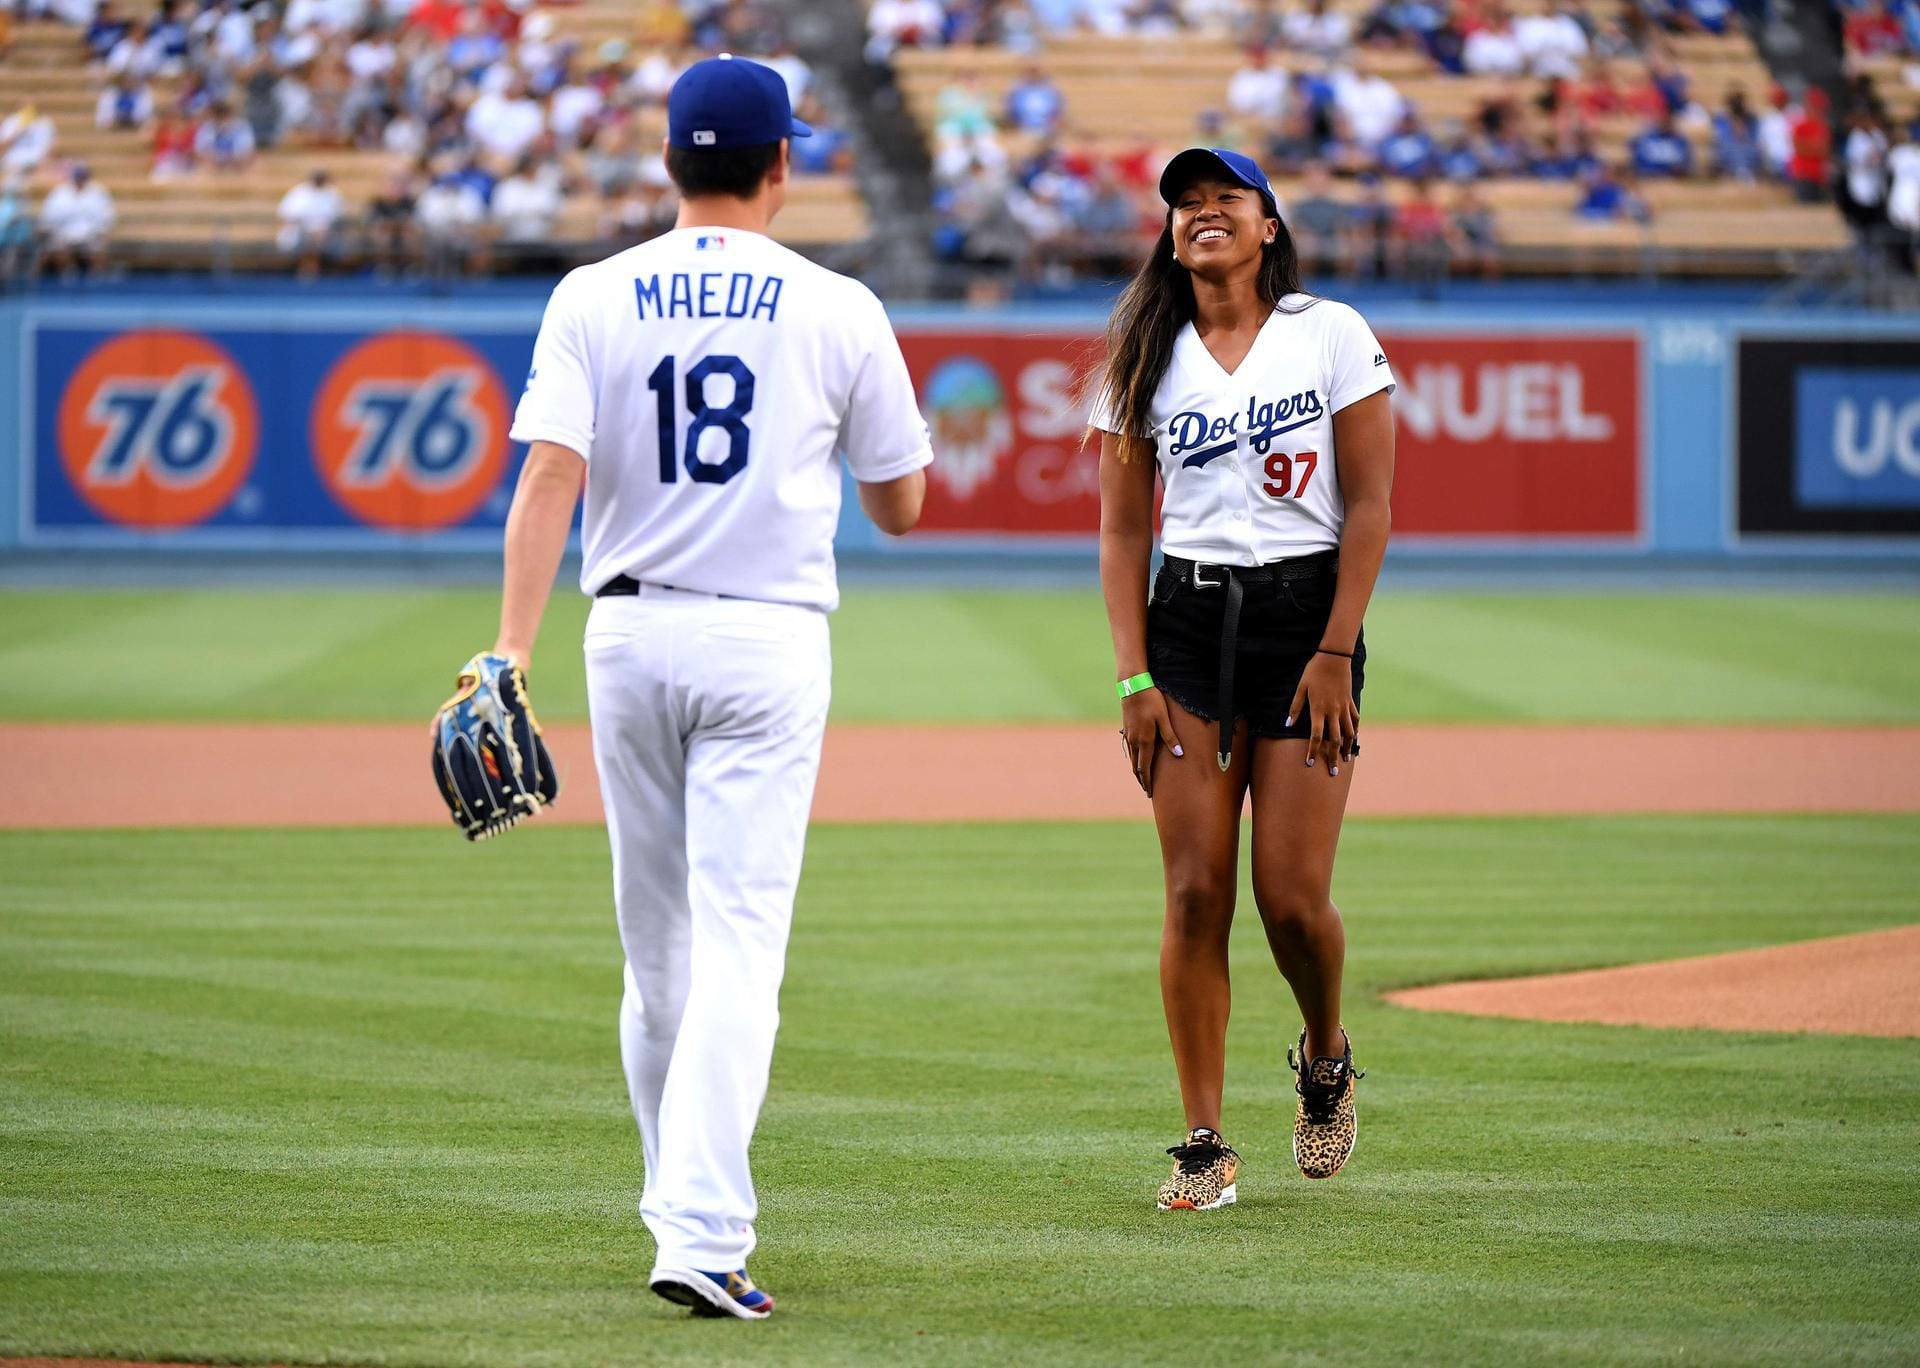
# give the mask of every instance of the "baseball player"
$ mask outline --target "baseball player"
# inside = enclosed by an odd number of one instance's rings
[[[772,69],[726,55],[692,65],[670,90],[666,166],[682,197],[674,230],[567,275],[551,295],[510,435],[531,445],[507,524],[503,608],[495,653],[525,669],[584,479],[582,590],[595,598],[585,640],[592,733],[612,849],[616,907],[626,963],[619,1041],[646,1164],[641,1213],[658,1246],[652,1290],[703,1315],[764,1319],[775,1301],[746,1276],[757,1208],[747,1153],[768,1080],[787,940],[830,693],[828,614],[838,603],[833,549],[844,456],[868,516],[888,534],[905,534],[919,518],[931,448],[907,368],[879,301],[865,286],[809,262],[764,235],[787,195],[789,138],[809,136]]]

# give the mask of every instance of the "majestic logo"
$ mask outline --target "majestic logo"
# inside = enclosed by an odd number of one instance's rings
[[[1200,468],[1219,456],[1235,450],[1242,438],[1255,451],[1264,455],[1276,437],[1314,422],[1326,412],[1316,390],[1311,389],[1270,402],[1256,397],[1250,399],[1245,412],[1217,418],[1193,411],[1180,412],[1168,421],[1165,431],[1170,440],[1169,456],[1182,459],[1183,467]]]
[[[941,363],[926,379],[921,401],[937,457],[931,469],[956,498],[964,500],[992,479],[999,462],[1013,446],[1014,428],[1001,379],[985,361],[961,354]]]
[[[461,340],[430,332],[394,332],[373,336],[353,347],[334,365],[319,388],[310,418],[312,450],[324,486],[343,508],[364,525],[401,530],[423,530],[460,524],[473,516],[500,486],[506,467],[508,415],[504,391],[488,361]]]
[[[257,402],[244,373],[225,350],[201,334],[181,331],[138,330],[120,334],[96,348],[74,371],[64,388],[58,411],[58,447],[62,466],[73,488],[96,514],[120,525],[147,528],[185,527],[206,521],[225,510],[251,474],[260,430]]]

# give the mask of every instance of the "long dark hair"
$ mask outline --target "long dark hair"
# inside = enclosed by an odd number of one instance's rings
[[[1085,388],[1104,399],[1121,433],[1120,458],[1130,459],[1135,450],[1150,450],[1151,406],[1181,330],[1196,317],[1196,304],[1189,271],[1176,260],[1172,228],[1173,212],[1171,206],[1154,247],[1118,300],[1107,327],[1105,364],[1089,375]],[[1297,249],[1287,226],[1268,203],[1269,215],[1279,223],[1274,240],[1264,246],[1255,286],[1262,302],[1275,309],[1284,297],[1301,292]]]

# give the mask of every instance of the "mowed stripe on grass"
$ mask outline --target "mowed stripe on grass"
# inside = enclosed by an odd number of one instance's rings
[[[1367,715],[1375,721],[1457,721],[1906,723],[1920,721],[1920,596],[1883,593],[1400,593],[1387,588],[1370,610]],[[424,720],[445,694],[458,664],[494,639],[498,595],[484,590],[273,590],[0,592],[0,670],[10,683],[9,720]],[[1112,659],[1100,600],[1090,577],[1086,591],[1004,592],[850,589],[834,622],[837,721],[1110,721]],[[534,671],[535,700],[548,720],[586,715],[580,639],[589,603],[563,585],[554,597]]]
[[[784,1031],[756,1156],[765,1201],[755,1273],[783,1302],[767,1326],[692,1324],[641,1290],[651,1251],[632,1209],[640,1174],[613,1033],[620,980],[604,843],[596,832],[533,828],[474,851],[434,831],[0,835],[4,867],[0,1192],[0,1351],[374,1364],[1332,1361],[1913,1360],[1920,1347],[1910,1290],[1920,1279],[1920,1176],[1911,1161],[1920,1090],[1912,1042],[1710,1035],[1426,1016],[1381,1005],[1381,988],[1728,950],[1912,921],[1920,818],[1354,822],[1338,882],[1352,940],[1349,1017],[1365,1079],[1360,1154],[1334,1183],[1305,1184],[1286,1153],[1292,1097],[1280,1055],[1295,1021],[1251,915],[1242,918],[1226,1129],[1246,1158],[1240,1206],[1211,1220],[1167,1218],[1149,1202],[1180,1120],[1155,987],[1160,871],[1151,835],[1136,826],[837,827],[815,832],[783,1001]]]

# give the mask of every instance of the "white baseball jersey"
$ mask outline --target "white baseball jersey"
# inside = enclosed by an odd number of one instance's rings
[[[1211,563],[1251,567],[1339,546],[1345,512],[1335,459],[1333,414],[1394,384],[1390,366],[1370,328],[1353,307],[1297,293],[1286,297],[1262,327],[1247,355],[1231,376],[1219,365],[1191,323],[1181,331],[1150,409],[1164,491],[1161,544],[1166,554]],[[1090,420],[1097,429],[1118,432],[1122,426],[1104,396]]]
[[[511,433],[515,441],[553,441],[587,458],[581,588],[590,594],[616,575],[721,595],[832,609],[838,600],[832,544],[842,498],[838,451],[861,482],[881,482],[910,474],[932,461],[927,430],[900,350],[879,300],[863,284],[817,265],[762,235],[730,228],[694,227],[674,231],[566,275],[550,298]]]

